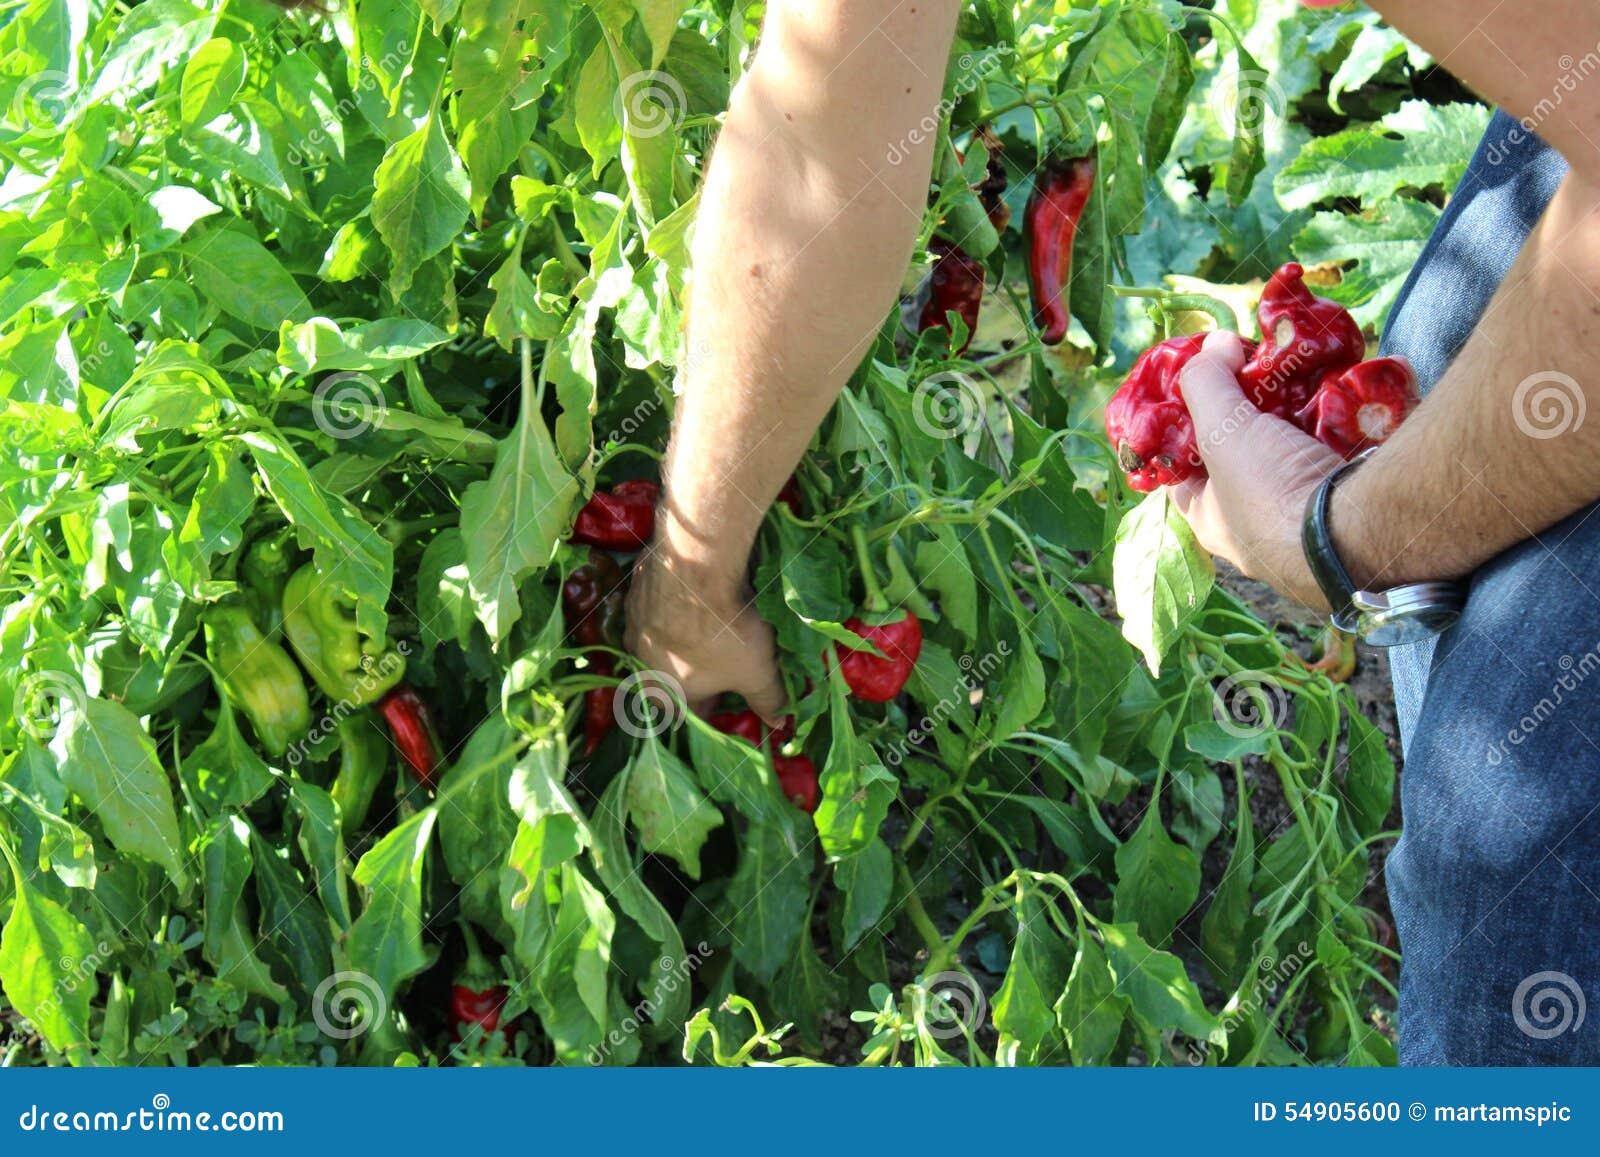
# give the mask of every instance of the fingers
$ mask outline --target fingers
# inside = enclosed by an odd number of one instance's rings
[[[760,716],[767,726],[774,729],[780,729],[786,715],[786,693],[776,668],[772,666],[762,683],[743,692],[750,709]]]
[[[1236,376],[1244,361],[1243,350],[1236,335],[1226,331],[1217,331],[1208,336],[1200,352],[1185,365],[1180,374],[1180,391],[1194,422],[1197,446],[1203,460],[1208,462],[1224,436],[1255,410],[1242,393]]]

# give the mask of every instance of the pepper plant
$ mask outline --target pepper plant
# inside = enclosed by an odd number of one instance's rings
[[[1334,16],[1276,6],[976,1],[963,15],[937,120],[939,161],[909,295],[950,241],[987,272],[986,316],[1014,319],[1004,340],[985,337],[970,300],[921,327],[886,322],[767,523],[752,564],[758,608],[778,634],[793,718],[776,734],[698,718],[593,623],[639,544],[572,539],[594,493],[637,494],[656,477],[686,349],[681,308],[698,180],[761,12],[731,1],[454,0],[417,6],[364,0],[289,14],[260,0],[27,0],[0,18],[0,576],[0,856],[0,1054],[6,1064],[306,1063],[1275,1063],[1388,1061],[1385,963],[1365,889],[1390,808],[1394,766],[1355,700],[1224,589],[1161,493],[1137,501],[1099,432],[1099,407],[1151,330],[1134,306],[1182,307],[1159,278],[1285,243],[1262,172],[1288,162],[1274,125],[1219,93],[1260,76],[1262,44],[1330,73],[1350,47]],[[1048,157],[1095,158],[1071,241],[1069,357],[1046,350],[1021,299],[1031,238],[1014,226]]]

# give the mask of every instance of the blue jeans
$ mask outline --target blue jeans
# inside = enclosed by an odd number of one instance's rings
[[[1463,618],[1441,637],[1390,653],[1405,759],[1401,783],[1404,833],[1387,862],[1387,881],[1402,948],[1398,1048],[1403,1065],[1600,1064],[1600,1009],[1588,1010],[1585,992],[1600,993],[1600,521],[1592,506],[1494,558],[1473,575]],[[1425,389],[1434,384],[1466,339],[1567,169],[1559,156],[1504,115],[1497,115],[1396,306],[1383,338],[1384,352],[1409,356]]]

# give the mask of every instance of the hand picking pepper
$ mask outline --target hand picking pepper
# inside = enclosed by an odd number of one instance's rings
[[[955,312],[962,320],[968,332],[956,354],[965,353],[976,330],[985,283],[985,271],[983,265],[953,244],[936,237],[929,245],[929,251],[937,255],[929,279],[929,296],[920,316],[918,327],[919,333],[948,327],[948,313]]]
[[[1135,363],[1126,379],[1106,405],[1105,416],[1108,437],[1131,489],[1142,492],[1178,483],[1203,470],[1195,439],[1192,419],[1183,401],[1179,386],[1180,371],[1201,349],[1206,335],[1196,334],[1167,339],[1147,349]],[[1247,354],[1253,352],[1254,343],[1244,342]]]
[[[435,787],[437,769],[442,760],[442,752],[431,717],[431,712],[424,699],[409,685],[401,684],[383,696],[376,705],[387,723],[403,759],[417,781],[425,787]]]
[[[1413,371],[1405,358],[1380,357],[1356,364],[1337,374],[1325,376],[1313,397],[1294,417],[1295,422],[1317,439],[1348,458],[1388,438],[1420,400]]]
[[[284,630],[297,657],[324,693],[332,700],[360,707],[376,700],[400,681],[405,671],[405,657],[389,645],[386,638],[373,638],[358,625],[354,601],[312,563],[298,569],[285,584],[283,598]]]
[[[1095,162],[1092,155],[1064,161],[1048,161],[1039,173],[1024,213],[1024,225],[1029,240],[1028,271],[1036,322],[1042,344],[1055,345],[1064,340],[1070,325],[1067,292],[1076,229],[1095,184]]]
[[[615,551],[635,551],[647,546],[654,533],[655,509],[660,497],[659,484],[648,480],[629,480],[618,484],[609,491],[597,491],[580,510],[575,521],[571,541]]]
[[[279,645],[267,639],[244,606],[218,605],[205,614],[205,632],[208,657],[222,683],[222,689],[229,702],[246,715],[262,747],[275,758],[283,756],[293,741],[306,735],[312,722],[307,692],[299,669]]]
[[[835,643],[840,669],[854,698],[872,702],[885,702],[895,698],[909,679],[920,654],[922,639],[920,621],[908,610],[901,620],[870,626],[857,616],[849,619],[842,625],[879,648],[883,657],[864,650],[856,651]]]
[[[509,997],[509,990],[499,979],[480,950],[476,937],[463,921],[461,927],[468,951],[468,957],[453,979],[450,1002],[450,1018],[455,1041],[461,1041],[476,1026],[486,1039],[497,1034],[504,1038],[505,1030],[500,1029],[501,1013]]]
[[[1339,303],[1313,295],[1303,280],[1303,266],[1292,261],[1281,266],[1265,284],[1256,313],[1263,340],[1238,377],[1247,397],[1259,409],[1288,419],[1306,405],[1326,374],[1355,365],[1365,356],[1365,342],[1358,324]]]
[[[388,767],[389,743],[370,709],[362,709],[342,717],[338,725],[339,749],[339,765],[329,789],[330,795],[339,808],[341,829],[347,836],[359,829],[364,823],[374,797]]]

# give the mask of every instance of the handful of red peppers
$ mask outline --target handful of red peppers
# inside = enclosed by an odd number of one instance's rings
[[[1284,418],[1347,458],[1386,440],[1416,404],[1418,397],[1413,370],[1403,358],[1385,357],[1364,360],[1365,342],[1358,324],[1339,303],[1313,295],[1304,283],[1302,266],[1289,262],[1278,269],[1265,285],[1257,310],[1262,341],[1243,340],[1247,360],[1238,377],[1245,396],[1259,410]],[[1181,369],[1200,351],[1204,333],[1166,339],[1145,351],[1106,406],[1106,432],[1131,489],[1142,492],[1207,475],[1197,447],[1193,422],[1178,387]]]

